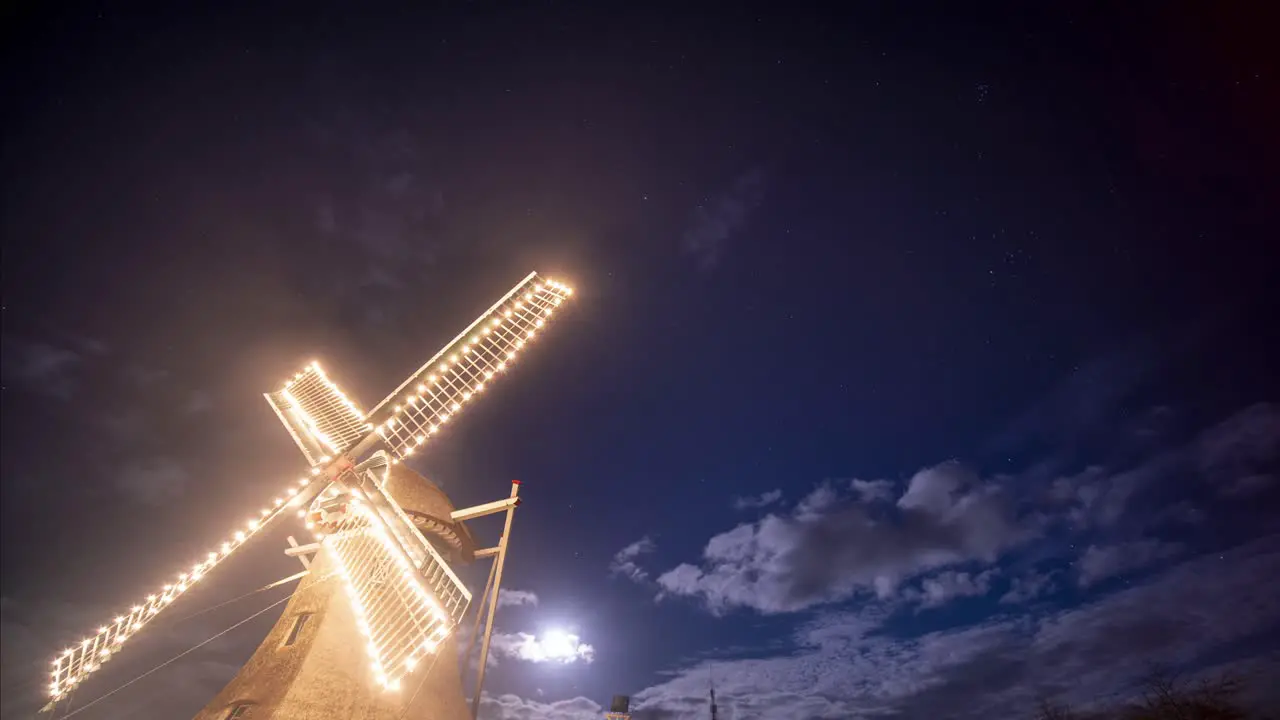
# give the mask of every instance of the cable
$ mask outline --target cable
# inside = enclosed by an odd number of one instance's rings
[[[250,596],[273,588],[306,575],[308,571],[304,571],[270,583],[236,597],[214,605],[172,621],[173,625],[199,616],[236,602]]]
[[[168,625],[171,626],[213,611],[246,598],[252,595],[272,589],[280,585],[305,576],[310,571],[304,571],[265,585],[236,597],[174,620]],[[4,692],[12,692],[32,686],[47,683],[41,675],[31,678],[17,681],[3,687]],[[30,669],[34,670],[39,666],[44,666],[44,661],[30,663]]]
[[[125,683],[73,711],[62,716],[62,720],[66,720],[71,717],[141,680],[207,644],[289,600],[293,595],[288,595],[263,609],[225,629]]]
[[[439,659],[442,653],[438,651],[434,654],[432,661],[414,691],[409,700],[404,706],[398,720],[404,720],[418,694],[433,670],[436,663]]]

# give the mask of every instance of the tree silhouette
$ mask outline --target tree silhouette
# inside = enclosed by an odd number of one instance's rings
[[[1140,698],[1113,710],[1096,713],[1083,714],[1069,707],[1047,699],[1041,701],[1034,716],[1035,720],[1083,720],[1087,718],[1113,718],[1117,720],[1248,720],[1252,717],[1238,700],[1245,684],[1235,675],[1220,675],[1193,683],[1184,681],[1164,667],[1154,667],[1142,680]]]

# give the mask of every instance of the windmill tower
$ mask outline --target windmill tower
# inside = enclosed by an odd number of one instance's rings
[[[175,575],[152,594],[52,660],[50,709],[117,653],[123,644],[230,556],[281,517],[299,516],[316,542],[285,550],[303,562],[302,579],[277,623],[233,680],[196,716],[196,720],[308,720],[315,718],[464,720],[478,711],[497,596],[520,485],[513,480],[510,497],[459,511],[442,491],[402,462],[431,443],[446,424],[503,375],[573,290],[532,272],[368,413],[351,401],[315,362],[266,397],[310,464],[310,470],[189,569]],[[472,604],[472,593],[454,571],[455,564],[491,559],[489,579],[473,615],[476,628],[484,617],[479,668],[469,713],[456,659],[455,632]],[[496,547],[478,548],[464,521],[505,512],[504,531]]]

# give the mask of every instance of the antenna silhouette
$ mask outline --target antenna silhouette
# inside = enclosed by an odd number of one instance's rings
[[[713,667],[708,665],[710,696],[710,712],[711,720],[718,720],[718,708],[716,703],[714,685],[714,678]]]

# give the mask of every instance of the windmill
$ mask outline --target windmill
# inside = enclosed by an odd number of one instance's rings
[[[568,286],[529,274],[366,414],[313,362],[266,398],[302,452],[310,468],[194,565],[166,579],[153,593],[53,658],[50,684],[51,708],[118,653],[123,645],[239,549],[279,519],[297,515],[314,535],[314,543],[299,546],[291,535],[286,553],[303,562],[302,580],[275,626],[240,672],[198,716],[199,720],[332,717],[389,718],[429,712],[432,718],[465,718],[465,698],[451,652],[455,633],[472,603],[472,594],[453,567],[478,558],[492,558],[489,578],[475,613],[472,639],[483,637],[470,715],[477,713],[498,591],[520,485],[514,480],[509,498],[456,510],[443,491],[404,465],[505,373],[573,291]],[[465,521],[505,511],[505,527],[497,546],[477,549]],[[396,692],[415,679],[412,695]],[[487,610],[483,635],[478,633],[480,617]]]

